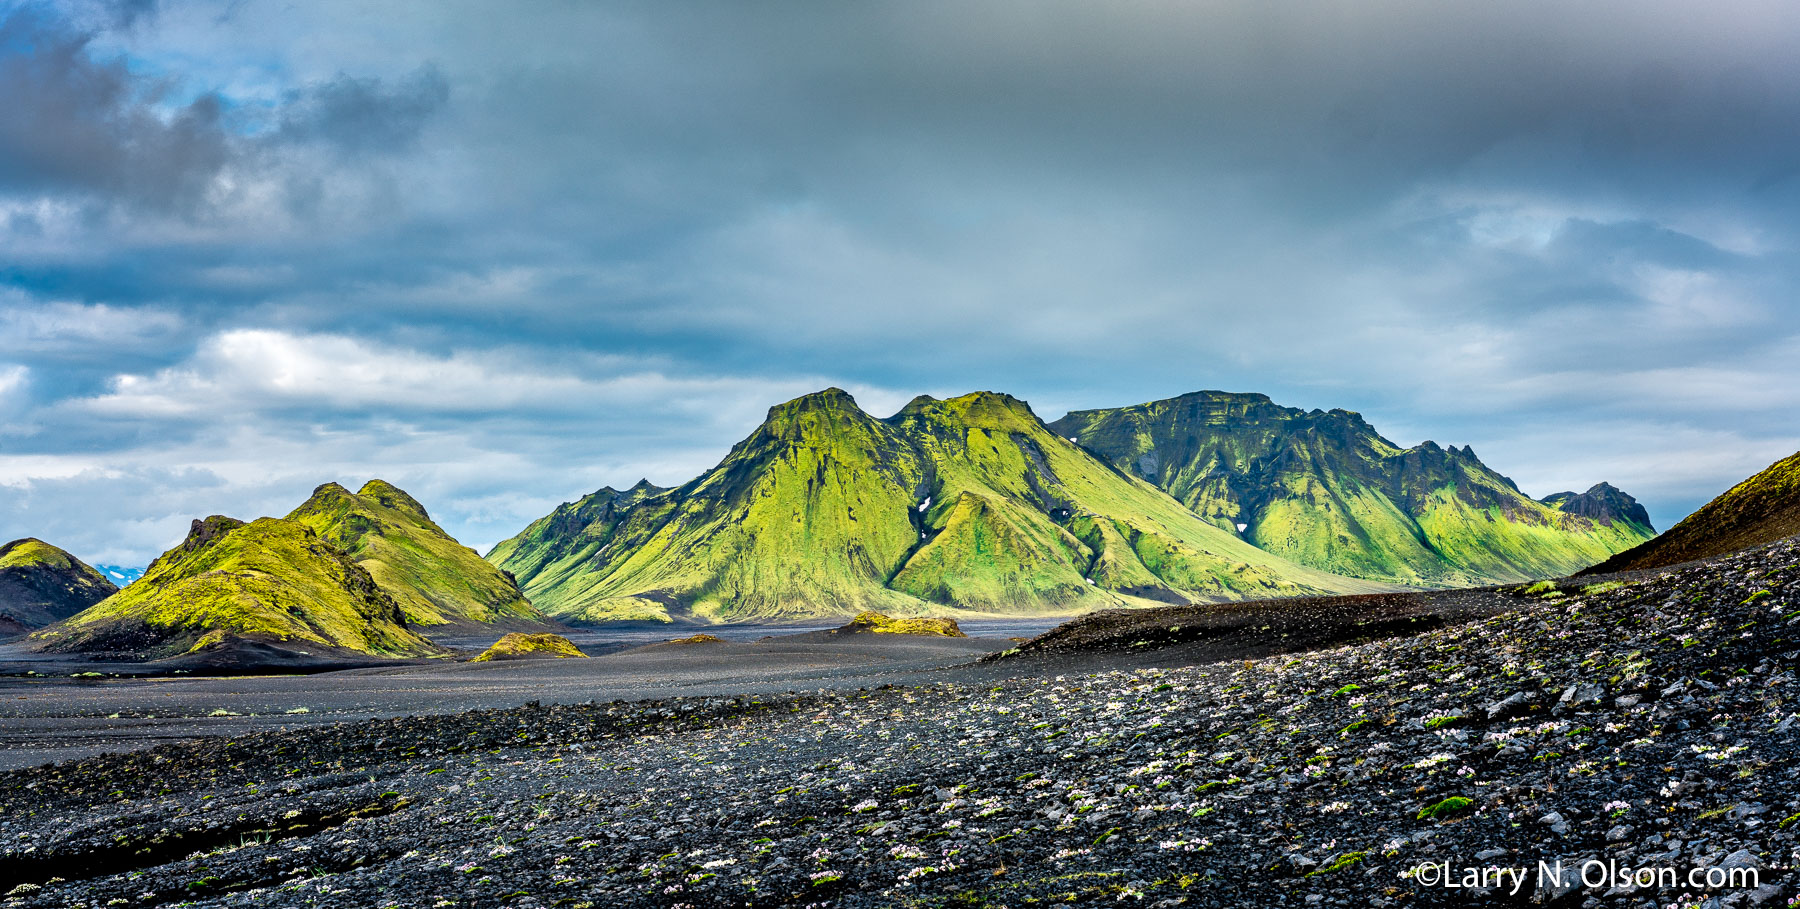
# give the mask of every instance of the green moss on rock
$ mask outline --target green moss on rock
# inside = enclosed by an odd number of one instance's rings
[[[948,637],[966,637],[954,619],[946,617],[893,618],[876,612],[865,612],[858,615],[849,623],[836,630],[841,633],[865,633],[922,635]]]
[[[504,660],[569,658],[588,658],[564,636],[548,633],[531,634],[514,632],[506,634],[473,660],[477,662]]]

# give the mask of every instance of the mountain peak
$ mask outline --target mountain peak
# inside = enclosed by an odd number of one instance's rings
[[[1591,518],[1609,526],[1615,521],[1622,520],[1640,525],[1648,530],[1653,530],[1647,510],[1633,497],[1604,481],[1594,485],[1584,493],[1577,494],[1571,491],[1559,492],[1538,501],[1564,512]]]
[[[71,616],[117,591],[117,587],[97,571],[66,551],[38,539],[28,537],[0,545],[0,629],[35,628]]]
[[[430,517],[425,508],[416,499],[392,484],[380,479],[369,479],[356,494],[362,497],[372,499],[384,506],[412,513],[421,518],[429,521]]]

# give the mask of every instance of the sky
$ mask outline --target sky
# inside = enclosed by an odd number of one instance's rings
[[[1800,445],[1800,5],[1790,3],[1536,2],[1157,3],[540,2],[0,2],[0,539],[37,535],[95,563],[141,566],[182,537],[192,517],[284,515],[320,483],[384,478],[415,494],[450,533],[483,551],[561,503],[606,485],[679,484],[716,463],[775,403],[834,384],[883,417],[917,394],[1009,391],[1049,421],[1072,409],[1133,404],[1202,389],[1262,392],[1291,407],[1355,409],[1395,443],[1466,444],[1534,497],[1608,480],[1641,499],[1660,528]]]

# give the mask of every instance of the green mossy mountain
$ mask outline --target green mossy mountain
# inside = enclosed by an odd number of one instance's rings
[[[335,482],[318,486],[310,498],[286,517],[311,528],[324,540],[351,556],[399,606],[411,627],[422,630],[445,625],[468,627],[488,625],[535,627],[549,623],[523,596],[513,578],[445,533],[414,498],[389,483],[374,478],[354,494]]]
[[[1707,503],[1661,535],[1592,567],[1585,574],[1592,574],[1661,568],[1689,561],[1726,555],[1800,534],[1800,452],[1776,462]]]
[[[1307,411],[1279,406],[1263,395],[1205,391],[1131,407],[1073,412],[1050,427],[1119,469],[1160,487],[1205,521],[1288,560],[1338,574],[1408,586],[1442,586],[1509,582],[1565,575],[1641,543],[1653,533],[1647,513],[1631,497],[1604,483],[1582,494],[1560,493],[1538,502],[1523,494],[1511,480],[1486,467],[1469,447],[1443,448],[1432,442],[1402,449],[1378,434],[1359,414],[1343,410]]]
[[[643,483],[623,493],[608,489],[561,507],[489,553],[488,558],[516,575],[527,595],[548,614],[564,620],[790,620],[873,611],[896,616],[951,611],[998,614],[1061,613],[1100,607],[1368,590],[1372,585],[1293,564],[1200,520],[1155,487],[1113,469],[1055,434],[1017,398],[984,392],[942,401],[923,396],[886,421],[865,414],[846,392],[833,388],[770,408],[766,421],[710,471],[682,487],[662,491]]]
[[[432,655],[442,651],[408,627],[401,608],[355,560],[298,521],[265,517],[249,523],[215,515],[193,524],[186,540],[158,558],[136,582],[78,614],[32,635],[33,645],[40,650],[97,652],[153,659],[174,656],[235,639],[392,657]]]
[[[63,550],[34,538],[24,538],[0,545],[0,634],[14,634],[44,626],[73,615],[114,593],[118,588],[95,569]]]

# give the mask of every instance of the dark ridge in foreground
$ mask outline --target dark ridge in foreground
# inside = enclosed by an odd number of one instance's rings
[[[1580,572],[1582,576],[1647,570],[1667,567],[1691,561],[1722,556],[1800,534],[1800,452],[1776,462],[1717,497],[1662,534]]]
[[[1177,906],[1695,906],[1713,897],[1732,909],[1785,905],[1800,855],[1800,641],[1800,543],[1792,540],[1639,581],[1545,583],[1510,592],[1512,609],[1493,615],[1421,633],[1295,655],[1158,669],[1146,665],[1194,644],[1117,643],[1144,631],[1096,618],[1085,643],[1062,631],[1066,651],[1021,654],[983,668],[1017,666],[1018,676],[829,694],[548,706],[380,721],[182,744],[0,775],[0,884],[9,908],[138,905],[402,907],[1025,906],[1043,904]],[[1442,889],[1416,873],[1427,862],[1530,869],[1522,889]],[[1683,882],[1642,887],[1536,875],[1540,861],[1578,870],[1588,860],[1677,871]],[[1419,606],[1404,601],[1313,608],[1405,618]],[[1718,869],[1731,883],[1711,892],[1684,883],[1691,869]],[[1111,660],[1108,671],[1068,672],[1073,655]]]

